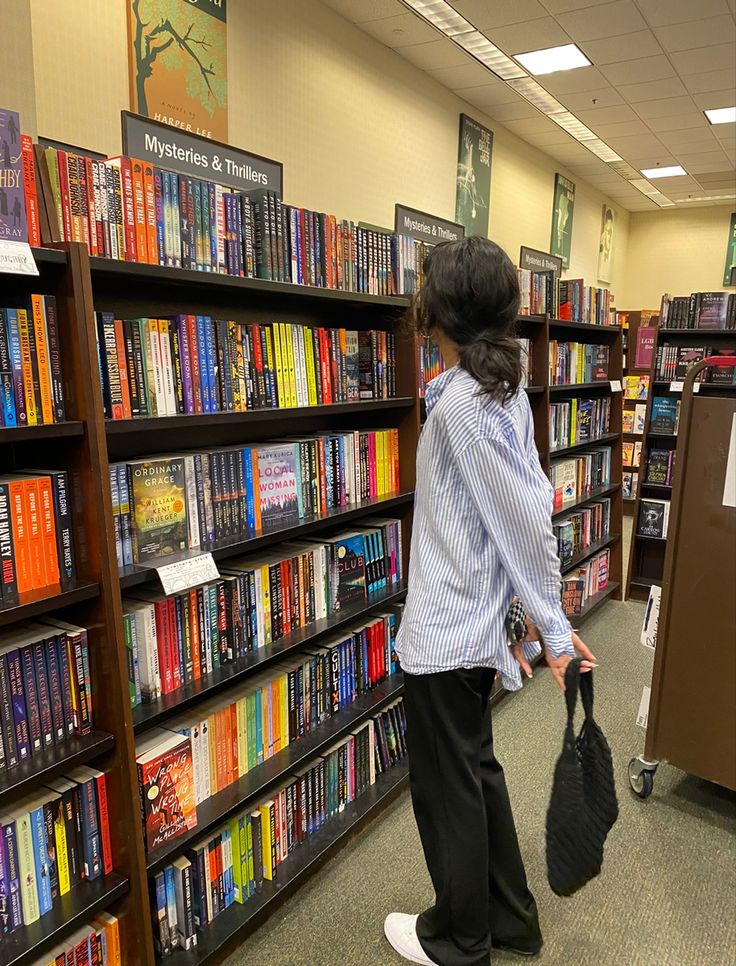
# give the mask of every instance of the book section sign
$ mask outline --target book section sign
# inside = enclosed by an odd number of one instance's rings
[[[23,149],[19,113],[0,108],[0,272],[39,275],[28,241],[28,229],[24,183]]]

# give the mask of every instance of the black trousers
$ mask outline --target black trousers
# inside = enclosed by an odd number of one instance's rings
[[[412,802],[427,864],[436,895],[436,904],[419,916],[417,934],[426,955],[440,966],[488,966],[491,946],[501,944],[523,949],[535,949],[541,941],[536,905],[528,887],[503,771],[494,754],[489,699],[495,672],[477,667],[423,675],[405,674],[405,699]]]

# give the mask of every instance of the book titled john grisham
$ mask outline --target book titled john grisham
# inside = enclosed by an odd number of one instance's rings
[[[133,558],[136,563],[143,563],[183,551],[187,548],[188,529],[185,490],[185,469],[183,457],[164,456],[128,462],[133,512]]]

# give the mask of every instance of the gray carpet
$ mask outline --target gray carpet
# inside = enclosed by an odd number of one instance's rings
[[[545,943],[539,964],[597,966],[732,966],[736,960],[736,841],[734,834],[736,800],[732,794],[663,765],[657,774],[653,796],[643,803],[630,793],[626,770],[628,759],[643,750],[644,733],[635,723],[642,687],[651,680],[652,654],[639,644],[643,604],[611,602],[585,626],[585,637],[601,664],[596,674],[597,716],[613,746],[622,814],[609,839],[602,875],[572,899],[555,898],[546,883],[544,857],[544,821],[554,763],[560,747],[563,724],[563,702],[547,671],[539,670],[523,691],[504,700],[494,713],[495,749],[505,766],[530,882],[539,904]],[[279,966],[398,966],[403,960],[393,954],[382,936],[384,915],[393,910],[418,912],[433,900],[408,796],[403,796],[316,875],[228,960],[228,966],[267,964]],[[524,962],[506,954],[493,962]]]

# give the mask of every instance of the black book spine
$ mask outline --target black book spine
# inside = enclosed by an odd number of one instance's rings
[[[10,500],[7,484],[0,482],[0,601],[4,606],[18,602],[17,578],[14,555],[13,531],[10,514]]]
[[[122,320],[126,364],[128,375],[128,380],[131,408],[131,416],[134,417],[141,415],[141,390],[136,371],[134,357],[133,334],[133,325],[130,320]]]
[[[174,321],[169,326],[168,332],[174,380],[174,387],[178,413],[184,415],[185,411],[180,344],[180,332],[178,327]]]
[[[66,736],[66,726],[63,703],[63,692],[57,644],[56,639],[52,638],[47,643],[45,655],[50,693],[50,701],[54,738],[57,743],[65,741]]]
[[[6,657],[0,653],[0,732],[5,752],[5,762],[7,768],[15,767],[18,763],[15,728],[12,707],[12,695]]]
[[[221,475],[221,465],[219,461],[217,452],[214,451],[209,454],[210,458],[212,503],[214,516],[214,524],[215,542],[219,542],[225,535],[223,500],[224,487]]]
[[[33,654],[31,645],[21,646],[22,678],[22,685],[25,696],[29,733],[33,754],[41,751],[43,744],[41,733],[41,726],[39,702],[39,697],[35,680]]]
[[[52,295],[45,295],[44,302],[48,342],[48,349],[53,403],[54,421],[58,423],[65,420],[65,408],[63,386],[63,381],[56,298]]]
[[[141,328],[137,321],[130,321],[133,366],[133,370],[139,398],[140,416],[150,416],[150,406],[147,388],[146,368],[142,341]]]
[[[33,646],[33,658],[36,686],[38,695],[42,742],[44,749],[54,745],[54,729],[51,710],[51,696],[45,658],[46,643],[36,642]]]

